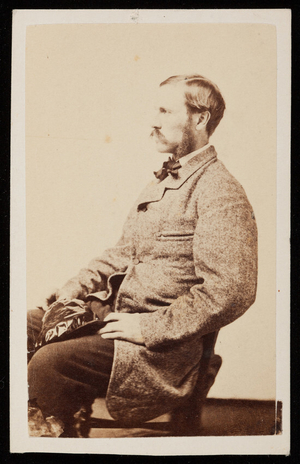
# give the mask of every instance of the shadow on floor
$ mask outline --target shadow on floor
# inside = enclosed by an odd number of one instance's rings
[[[261,435],[272,435],[281,433],[281,426],[282,406],[280,402],[270,401],[249,400],[235,399],[220,399],[208,398],[203,409],[202,418],[202,429],[201,436],[238,436]],[[156,424],[155,429],[139,428],[113,428],[113,423],[108,422],[109,428],[92,428],[90,434],[90,438],[133,437],[137,437],[170,436],[170,432],[164,431],[163,423],[169,419],[167,414],[154,420],[157,423],[161,422],[163,426]],[[111,418],[106,408],[104,399],[97,399],[93,406],[93,417],[96,418],[111,419]]]

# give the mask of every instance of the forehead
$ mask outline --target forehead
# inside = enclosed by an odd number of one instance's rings
[[[163,86],[158,89],[155,101],[155,107],[159,108],[162,107],[170,110],[177,111],[186,111],[184,91],[185,90],[183,85],[176,83],[178,84],[167,84]]]

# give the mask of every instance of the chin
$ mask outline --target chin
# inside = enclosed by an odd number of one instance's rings
[[[156,150],[160,153],[171,153],[169,150],[160,148]]]
[[[161,153],[172,153],[172,148],[163,144],[159,143],[157,143],[156,146],[157,151]]]

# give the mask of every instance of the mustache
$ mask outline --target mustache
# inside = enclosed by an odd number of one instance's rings
[[[150,135],[150,137],[154,137],[154,136],[163,141],[166,140],[165,138],[158,129],[153,129]]]

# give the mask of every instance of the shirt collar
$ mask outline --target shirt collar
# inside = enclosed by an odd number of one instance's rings
[[[190,159],[204,151],[209,148],[211,144],[209,143],[199,149],[196,150],[182,157],[178,160],[180,162],[181,166],[185,165]]]

